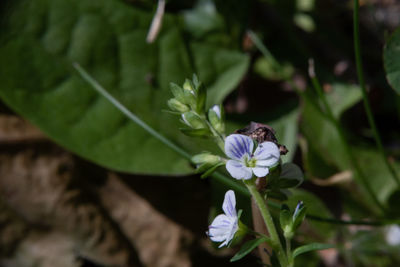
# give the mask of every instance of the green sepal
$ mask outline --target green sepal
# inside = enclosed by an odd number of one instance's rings
[[[197,109],[196,110],[197,103],[196,96],[194,92],[195,91],[192,91],[184,90],[183,93],[186,105],[187,103],[191,108],[191,109],[196,111]]]
[[[194,84],[189,79],[185,79],[185,81],[183,85],[183,90],[186,91],[193,93],[195,93],[196,92]]]
[[[280,224],[281,228],[284,232],[285,233],[291,230],[292,218],[289,207],[285,204],[284,203],[281,207],[280,216]]]
[[[174,83],[170,83],[170,89],[172,93],[176,100],[180,101],[181,103],[188,104],[185,100],[184,93],[183,89],[181,87]]]
[[[243,212],[243,210],[241,209],[239,209],[237,214],[238,220],[240,220],[241,216]]]
[[[221,105],[219,105],[220,116],[213,110],[214,106],[209,109],[208,114],[208,119],[210,123],[216,131],[220,134],[225,134],[225,126],[223,118],[223,111]]]
[[[193,84],[195,88],[199,88],[199,87],[201,83],[200,83],[198,78],[196,74],[193,74],[192,79]]]
[[[171,98],[173,99],[169,99],[167,103],[169,107],[171,110],[176,111],[182,113],[187,112],[191,109],[189,107],[181,102],[175,98]]]
[[[247,235],[249,231],[248,227],[244,224],[238,219],[238,229],[235,234],[233,238],[229,243],[227,246],[229,247],[234,246],[242,242],[243,238]]]
[[[189,111],[182,114],[182,119],[184,123],[194,129],[202,129],[207,128],[207,126],[202,118],[196,113],[192,111]]]
[[[201,115],[205,113],[205,107],[207,95],[207,92],[204,86],[200,83],[198,86],[196,93],[197,94],[196,101],[196,112]]]

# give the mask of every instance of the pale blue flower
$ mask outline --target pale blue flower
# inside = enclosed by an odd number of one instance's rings
[[[389,245],[396,246],[400,245],[400,227],[397,225],[391,225],[387,227],[385,236],[386,240]]]
[[[253,153],[254,144],[253,140],[248,136],[237,134],[231,134],[225,140],[225,153],[232,160],[228,160],[225,167],[232,177],[238,179],[252,179],[253,174],[258,177],[265,177],[269,172],[269,168],[278,163],[280,156],[280,152],[278,147],[275,143],[267,141],[258,145]]]
[[[221,214],[216,217],[213,221],[209,228],[208,234],[211,240],[215,242],[222,242],[219,247],[220,248],[228,244],[233,238],[239,227],[238,224],[238,216],[236,210],[236,203],[234,191],[230,190],[226,192],[222,208],[225,214]]]

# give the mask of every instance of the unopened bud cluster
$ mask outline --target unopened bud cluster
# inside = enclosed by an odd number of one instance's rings
[[[207,93],[205,88],[197,79],[196,75],[194,75],[192,81],[186,79],[182,87],[175,84],[171,83],[170,87],[174,98],[168,100],[168,106],[173,112],[180,115],[183,123],[189,128],[180,129],[182,130],[182,132],[190,136],[209,137],[219,135],[224,136],[225,127],[223,120],[223,113],[221,107],[217,105],[210,108],[206,115],[206,103]]]
[[[200,137],[212,137],[217,143],[222,150],[224,150],[225,129],[224,120],[224,112],[220,105],[213,105],[206,113],[206,104],[207,92],[203,85],[199,82],[197,77],[194,74],[192,81],[186,79],[182,87],[175,84],[171,83],[170,87],[174,98],[168,100],[168,105],[172,112],[180,116],[182,123],[187,127],[179,129],[185,134],[189,136]],[[207,177],[217,168],[225,164],[225,161],[220,157],[207,152],[196,155],[192,158],[192,162],[196,165],[198,173],[203,173],[202,177]]]

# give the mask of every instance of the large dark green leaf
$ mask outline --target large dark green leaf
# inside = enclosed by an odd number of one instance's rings
[[[154,174],[184,174],[192,171],[189,163],[130,121],[106,100],[97,94],[72,68],[72,62],[78,62],[115,97],[148,124],[190,152],[199,151],[199,146],[178,132],[179,124],[177,117],[161,112],[170,94],[168,86],[170,82],[180,83],[196,71],[210,89],[210,103],[220,102],[238,83],[248,67],[248,57],[238,52],[184,40],[179,30],[177,17],[167,15],[157,42],[150,45],[144,41],[153,15],[116,0],[33,0],[29,1],[14,1],[2,26],[0,49],[0,97],[13,109],[37,125],[55,141],[81,156],[106,167],[126,172]]]
[[[289,151],[287,155],[281,157],[283,163],[291,162],[295,155],[297,143],[298,128],[298,124],[299,110],[296,108],[288,112],[277,119],[270,122],[269,121],[269,125],[276,131],[276,136],[279,141],[279,143],[285,145]]]
[[[394,90],[400,95],[400,27],[392,35],[387,42],[384,50],[383,57],[387,80]]]
[[[302,99],[305,103],[303,111],[303,120],[301,124],[301,130],[309,141],[309,145],[316,151],[319,152],[321,157],[328,163],[341,169],[348,169],[350,166],[346,150],[337,130],[325,114],[321,110],[314,97],[307,92]],[[333,84],[331,92],[326,95],[330,106],[333,112],[337,118],[340,118],[341,114],[356,103],[361,99],[361,93],[359,88],[354,86],[346,86],[342,84]]]
[[[395,181],[392,179],[391,174],[386,166],[384,161],[379,153],[375,149],[369,148],[352,148],[357,157],[359,164],[363,170],[370,184],[372,189],[382,203],[386,203],[391,194],[395,192],[397,188]],[[396,161],[393,166],[398,173],[400,172],[400,165]]]

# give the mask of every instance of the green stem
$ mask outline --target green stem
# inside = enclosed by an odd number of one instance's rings
[[[282,267],[288,267],[288,262],[284,251],[281,242],[271,215],[266,205],[266,201],[261,195],[258,191],[254,181],[254,179],[245,181],[244,182],[259,209],[264,221],[270,235],[271,245],[274,248],[281,266]]]
[[[224,154],[225,152],[225,141],[223,137],[218,133],[207,119],[204,119],[205,122],[209,128],[213,135],[216,139],[216,142],[219,147],[222,151]]]
[[[313,64],[314,63],[310,62],[310,69],[309,74],[313,85],[316,91],[324,106],[325,112],[329,119],[333,124],[337,131],[351,162],[353,167],[357,174],[357,177],[359,177],[362,184],[375,204],[383,211],[385,211],[384,207],[379,201],[367,179],[364,174],[351,148],[346,139],[346,137],[342,127],[340,125],[338,120],[336,119],[323,91],[318,79],[315,73]]]
[[[354,29],[353,34],[354,38],[354,42],[355,58],[358,78],[360,85],[362,93],[364,106],[369,123],[372,130],[375,141],[379,151],[387,167],[391,174],[391,176],[394,180],[398,187],[400,187],[400,179],[395,170],[389,161],[384,150],[381,139],[374,120],[366,89],[366,85],[363,72],[362,66],[361,51],[360,46],[359,23],[359,0],[354,0],[353,23]]]
[[[285,237],[286,249],[286,254],[288,259],[289,265],[289,267],[293,266],[293,261],[291,253],[291,239]]]

